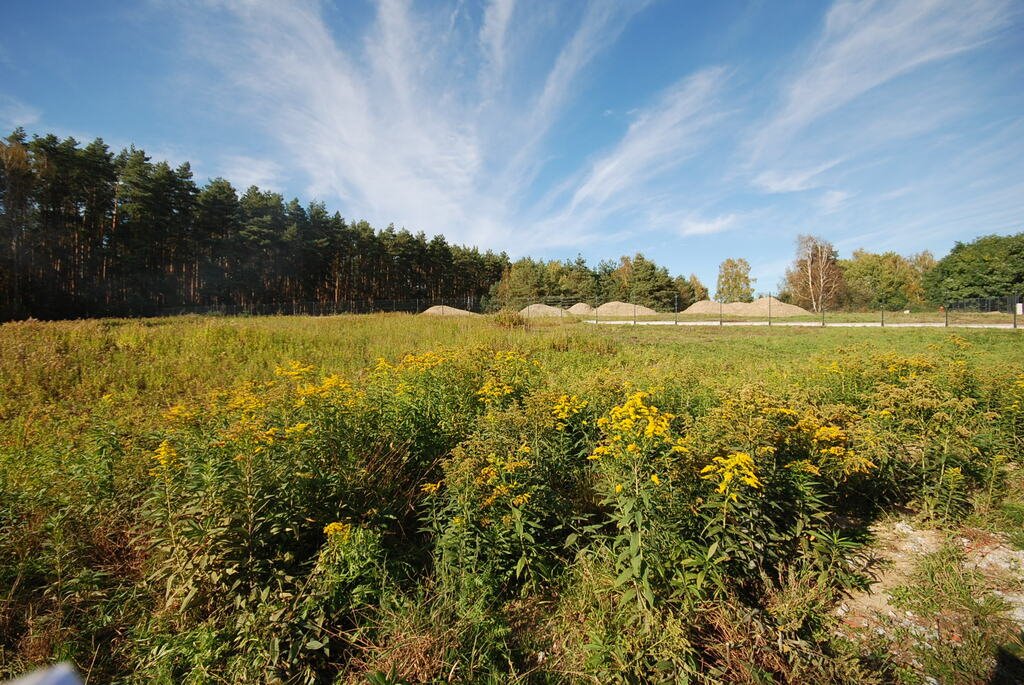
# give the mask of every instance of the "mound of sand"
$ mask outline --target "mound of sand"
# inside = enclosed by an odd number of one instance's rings
[[[720,311],[720,304],[717,302],[709,300],[701,300],[689,306],[683,313],[690,314],[699,314],[704,315],[713,314],[717,315]]]
[[[539,303],[535,303],[527,306],[520,310],[519,314],[524,317],[557,317],[564,316],[566,312],[564,309],[557,307]]]
[[[686,309],[684,313],[691,314],[714,315],[721,313],[727,315],[755,317],[767,317],[770,311],[772,318],[780,318],[805,315],[811,314],[807,310],[795,305],[784,303],[773,297],[762,297],[750,303],[734,302],[721,305],[717,302],[704,300],[695,303]]]
[[[480,316],[479,314],[465,310],[442,305],[435,305],[422,312],[421,315],[434,316]]]
[[[595,312],[595,308],[588,304],[580,302],[575,304],[567,310],[568,312],[574,315],[581,316],[587,316],[591,315]]]
[[[621,317],[643,316],[656,315],[656,311],[645,306],[615,301],[611,301],[603,304],[596,308],[596,314],[600,316]]]
[[[770,299],[771,305],[771,313],[773,317],[785,317],[807,315],[812,314],[808,310],[793,304],[784,303],[773,297],[764,297],[756,299],[752,304],[767,315]]]

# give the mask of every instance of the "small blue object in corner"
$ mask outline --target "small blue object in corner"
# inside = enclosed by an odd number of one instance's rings
[[[13,681],[9,681],[7,685],[82,685],[82,682],[71,665],[66,663],[62,663],[47,669],[37,671]]]

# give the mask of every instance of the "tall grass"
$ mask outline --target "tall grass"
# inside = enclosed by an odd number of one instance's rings
[[[984,509],[1003,512],[1006,476],[1019,466],[1024,428],[1024,354],[1012,331],[600,329],[579,324],[511,325],[505,320],[383,316],[240,319],[218,318],[8,324],[0,329],[0,675],[13,675],[39,664],[68,657],[97,682],[532,680],[861,681],[889,677],[872,654],[852,652],[834,638],[831,608],[844,590],[863,584],[857,528],[882,512],[905,507],[946,525]]]

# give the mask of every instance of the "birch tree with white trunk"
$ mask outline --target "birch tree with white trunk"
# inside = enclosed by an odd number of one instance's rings
[[[821,238],[809,235],[800,235],[797,239],[797,251],[795,263],[786,271],[786,286],[795,303],[818,313],[825,307],[830,307],[838,301],[843,291],[844,283],[843,274],[838,262],[838,253],[832,244]]]

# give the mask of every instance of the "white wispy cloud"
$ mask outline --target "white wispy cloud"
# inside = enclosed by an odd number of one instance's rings
[[[507,59],[506,48],[507,36],[510,23],[516,4],[516,0],[492,0],[485,9],[484,15],[479,34],[479,40],[487,65],[481,73],[481,86],[485,93],[485,97],[489,96],[500,83],[504,75]]]
[[[789,56],[791,67],[752,82],[749,67],[693,65],[670,76],[663,87],[614,101],[580,99],[599,78],[594,68],[651,1],[624,3],[613,0],[537,6],[510,0],[452,1],[440,7],[389,0],[372,0],[368,24],[346,25],[347,10],[297,0],[230,2],[196,0],[185,11],[195,82],[204,82],[226,113],[264,134],[255,152],[211,166],[238,184],[306,183],[305,195],[324,199],[350,217],[446,234],[450,239],[525,254],[601,243],[632,251],[639,242],[742,232],[760,243],[742,246],[761,253],[754,261],[770,263],[779,240],[799,231],[863,234],[877,198],[902,206],[934,193],[959,197],[930,176],[932,167],[911,168],[917,152],[939,164],[953,161],[942,142],[945,135],[984,136],[961,124],[989,94],[972,89],[972,69],[962,57],[1004,37],[1014,12],[1010,0],[837,0],[807,43]],[[1000,209],[998,217],[1011,216],[1014,205],[1005,183],[982,190]],[[977,161],[944,171],[964,187],[971,183],[968,168],[990,176],[997,172]],[[1020,143],[1003,143],[1005,151],[1020,151]]]
[[[786,171],[774,169],[770,169],[762,172],[755,177],[753,181],[754,185],[763,190],[770,193],[786,193],[807,190],[818,186],[818,179],[825,172],[841,163],[842,159],[835,159],[817,165],[809,169],[793,170]]]
[[[838,190],[829,190],[824,193],[819,200],[819,206],[822,213],[829,214],[837,212],[844,206],[851,196],[849,192]]]
[[[844,191],[831,190],[809,201],[807,211],[835,217],[873,198],[893,161],[919,154],[915,147],[935,143],[937,133],[970,113],[973,103],[969,73],[946,67],[963,54],[984,46],[1012,22],[1013,14],[1009,0],[980,0],[968,4],[955,0],[838,0],[828,11],[819,34],[779,84],[776,102],[753,128],[744,145],[751,186],[765,193],[788,193],[840,186]],[[924,183],[919,173],[899,180],[900,188]]]
[[[735,226],[739,217],[735,213],[731,213],[708,219],[704,219],[696,217],[690,217],[684,220],[679,229],[679,233],[684,236],[705,235],[710,235],[720,233],[724,231],[729,230]]]
[[[672,85],[651,106],[638,112],[619,144],[592,163],[564,174],[565,195],[549,207],[536,200],[532,185],[549,160],[544,142],[577,94],[584,73],[599,54],[615,43],[633,16],[648,4],[597,0],[568,13],[576,23],[565,30],[566,15],[555,17],[562,40],[540,78],[517,81],[536,62],[530,48],[551,35],[528,35],[545,27],[537,22],[520,22],[515,0],[490,0],[477,26],[465,36],[460,4],[441,18],[397,0],[377,0],[372,24],[357,43],[339,41],[315,4],[285,2],[212,5],[231,20],[216,22],[216,32],[204,28],[205,12],[191,16],[190,32],[196,56],[216,66],[231,86],[223,105],[248,113],[309,180],[308,191],[316,197],[341,200],[347,213],[382,225],[392,222],[417,230],[446,233],[450,238],[516,251],[574,240],[579,217],[596,222],[637,198],[637,189],[667,172],[692,153],[698,131],[711,120],[708,110],[724,72],[710,69]],[[282,162],[238,157],[221,163],[225,174],[241,185],[263,178],[270,185],[282,172]],[[476,71],[467,78],[452,78],[452,58],[444,49],[475,52]],[[526,95],[512,102],[502,94],[513,87]]]
[[[697,149],[702,141],[699,134],[722,115],[715,102],[715,98],[724,78],[724,68],[712,68],[687,78],[666,90],[653,107],[640,113],[630,125],[624,137],[610,153],[597,161],[582,184],[573,195],[570,207],[570,212],[583,205],[602,207],[613,201],[621,201],[627,188],[638,186],[680,164]]]
[[[225,155],[219,162],[217,175],[228,179],[242,193],[251,186],[255,185],[264,190],[271,190],[279,188],[283,170],[281,165],[271,160],[258,158],[246,155]]]
[[[823,32],[805,62],[784,89],[782,105],[753,139],[755,158],[769,150],[785,146],[793,136],[823,116],[841,108],[867,92],[916,69],[975,48],[987,41],[1010,20],[1012,4],[1007,0],[871,0],[842,0],[833,5],[827,15]]]
[[[38,109],[27,104],[16,98],[0,93],[0,129],[11,129],[31,126],[40,120],[41,113]]]
[[[851,238],[860,247],[885,240],[911,245],[932,238],[932,229],[917,218],[938,208],[949,216],[952,203],[975,203],[957,192],[956,184],[968,183],[969,173],[940,148],[945,140],[954,149],[976,147],[983,133],[960,124],[982,111],[988,96],[978,85],[977,77],[961,58],[999,40],[1020,16],[1009,0],[980,0],[968,4],[957,0],[838,0],[828,9],[822,26],[806,50],[794,52],[794,66],[779,77],[774,102],[749,128],[747,138],[739,147],[749,185],[761,192],[778,194],[820,191],[786,198],[772,209],[776,225],[810,225],[845,246]],[[917,216],[893,213],[893,200],[904,206],[916,206],[918,197],[942,196],[925,207],[916,207]],[[1006,174],[992,168],[977,171],[981,178],[1000,178]],[[1007,197],[994,193],[988,200],[1006,207]],[[873,224],[885,229],[864,230]],[[945,180],[958,179],[947,188]],[[928,158],[928,165],[913,162]]]

